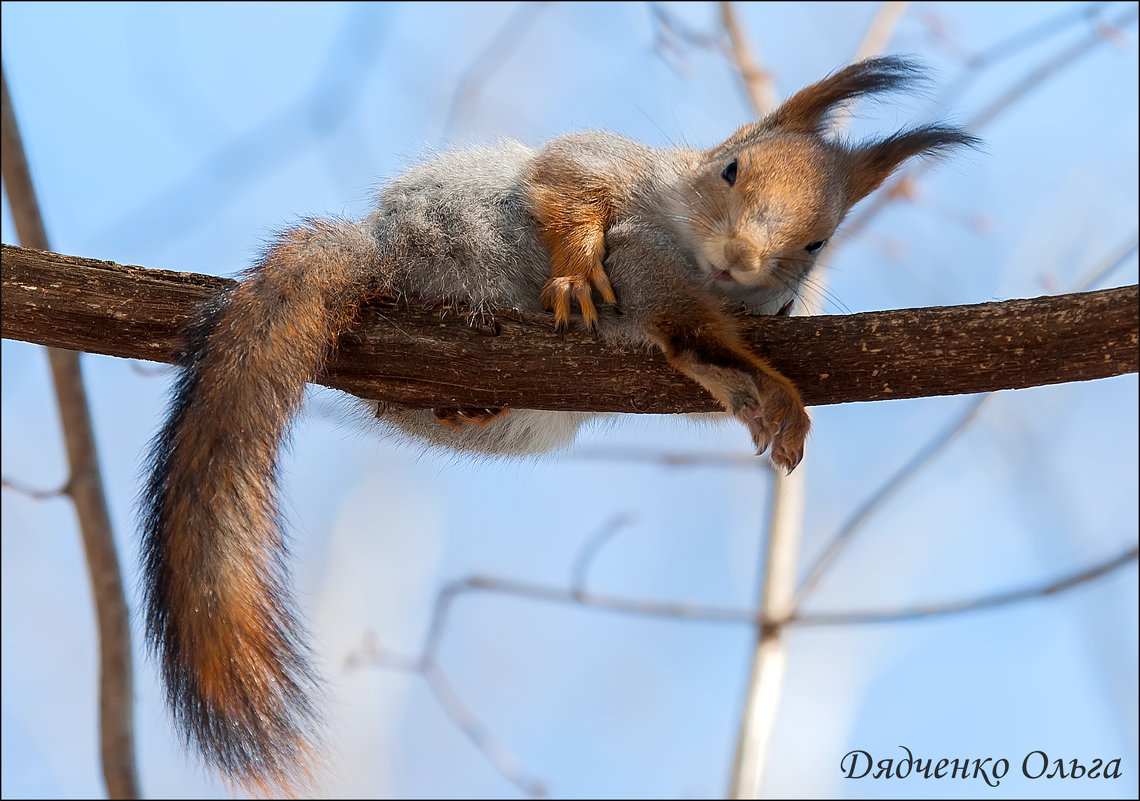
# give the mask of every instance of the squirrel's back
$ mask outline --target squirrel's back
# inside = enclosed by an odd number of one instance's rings
[[[474,309],[516,308],[532,312],[542,311],[536,299],[548,268],[548,258],[529,213],[524,184],[525,171],[535,151],[517,142],[508,141],[492,146],[436,154],[387,182],[379,192],[377,207],[362,223],[378,242],[391,290],[401,295],[467,304]]]

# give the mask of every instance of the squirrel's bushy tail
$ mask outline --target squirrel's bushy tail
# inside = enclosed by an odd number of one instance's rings
[[[142,532],[147,636],[160,664],[169,705],[184,738],[234,785],[267,793],[303,789],[310,779],[319,728],[314,697],[320,690],[290,594],[275,483],[278,449],[301,403],[306,383],[318,374],[342,332],[349,327],[361,304],[379,286],[378,244],[365,228],[345,221],[310,221],[281,235],[239,285],[224,295],[195,329],[168,418],[150,450],[150,477],[144,491]]]

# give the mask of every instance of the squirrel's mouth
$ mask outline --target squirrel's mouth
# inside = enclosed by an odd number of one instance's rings
[[[713,280],[718,282],[733,283],[737,283],[736,279],[729,270],[722,268],[714,261],[706,257],[700,260],[703,268],[709,277]]]

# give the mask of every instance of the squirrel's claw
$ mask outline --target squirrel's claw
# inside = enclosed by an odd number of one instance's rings
[[[572,306],[575,302],[580,310],[587,329],[592,332],[596,331],[599,317],[591,294],[596,289],[605,305],[616,304],[616,296],[601,264],[597,263],[586,275],[552,276],[543,287],[539,297],[545,310],[554,311],[556,328],[560,332],[568,329]]]
[[[763,381],[760,387],[758,406],[744,409],[740,415],[750,431],[757,455],[761,455],[771,447],[770,458],[774,464],[790,474],[803,458],[806,437],[810,427],[810,419],[802,403],[774,382]]]

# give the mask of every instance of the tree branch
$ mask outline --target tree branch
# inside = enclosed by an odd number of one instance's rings
[[[745,340],[797,384],[808,405],[981,392],[1093,379],[1138,372],[1138,291],[1134,285],[1110,290],[967,306],[902,310],[839,316],[746,318]],[[495,336],[467,324],[465,317],[393,302],[370,303],[355,333],[346,336],[320,383],[355,394],[415,406],[492,406],[563,410],[670,413],[718,411],[718,406],[705,391],[669,367],[660,353],[609,348],[581,331],[558,337],[547,316],[502,312]],[[235,282],[229,279],[139,268],[3,245],[2,254],[2,337],[122,357],[177,363],[183,331],[201,303]]]
[[[745,95],[754,112],[759,116],[766,115],[777,106],[777,95],[772,74],[760,66],[749,41],[743,34],[733,2],[719,2],[719,7],[722,27],[728,38],[730,57],[739,75]]]
[[[99,638],[99,725],[101,766],[109,798],[138,798],[140,794],[135,759],[133,717],[133,676],[129,617],[97,455],[89,406],[80,368],[79,353],[50,347],[47,352],[59,412],[69,471],[64,491],[74,504],[87,565]],[[48,241],[4,75],[0,68],[0,138],[3,144],[0,167],[19,241],[47,249]],[[7,273],[7,249],[5,245],[4,269]]]
[[[1036,585],[963,600],[940,603],[933,603],[891,610],[860,612],[839,612],[797,613],[784,622],[797,626],[840,626],[906,622],[991,609],[1058,594],[1079,585],[1096,580],[1136,560],[1140,554],[1140,547],[1133,545],[1114,557],[1085,569],[1056,580]]]

